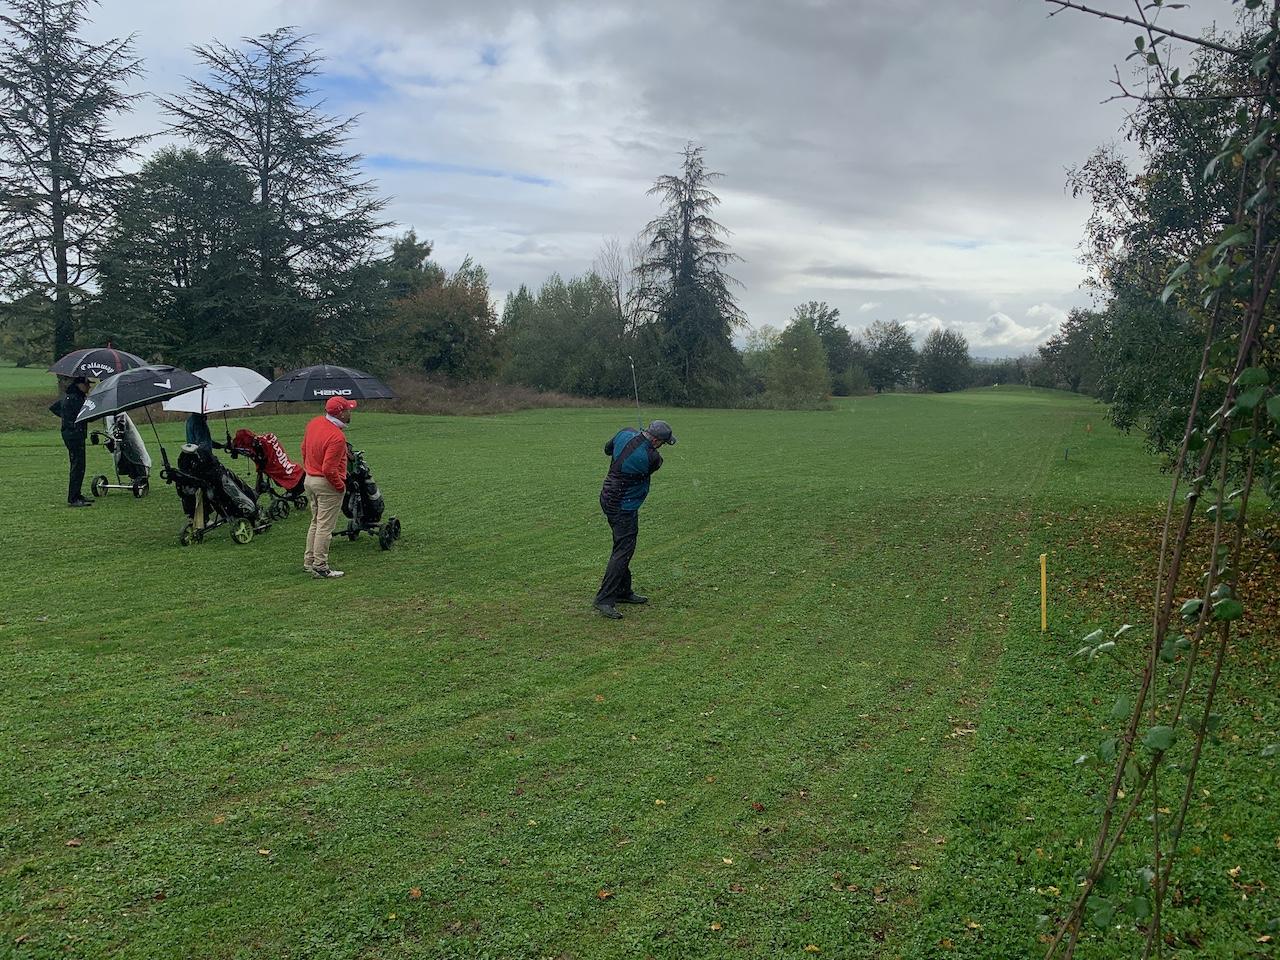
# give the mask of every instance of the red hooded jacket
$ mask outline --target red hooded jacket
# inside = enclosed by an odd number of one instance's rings
[[[348,456],[345,433],[326,416],[322,415],[311,420],[306,428],[302,444],[303,467],[308,476],[323,477],[339,492],[345,490]]]

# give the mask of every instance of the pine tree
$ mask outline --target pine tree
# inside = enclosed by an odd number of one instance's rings
[[[666,208],[644,231],[645,247],[637,271],[639,304],[643,316],[648,318],[657,355],[662,392],[673,402],[692,404],[725,403],[737,395],[742,377],[742,362],[731,341],[732,332],[746,321],[731,291],[739,283],[725,272],[728,265],[739,258],[727,248],[727,230],[711,216],[720,201],[708,185],[722,175],[706,169],[702,148],[691,143],[685,147],[680,173],[658,177],[648,195],[660,197]]]
[[[112,128],[113,118],[130,111],[136,95],[125,91],[127,84],[141,73],[141,61],[133,55],[131,37],[92,44],[80,38],[90,0],[8,0],[9,12],[0,16],[5,32],[0,38],[0,282],[9,287],[36,278],[52,298],[52,352],[55,358],[75,347],[74,303],[77,292],[92,278],[92,255],[121,188],[127,180],[118,170],[144,138],[117,134]]]
[[[255,189],[254,249],[257,262],[258,284],[254,326],[243,337],[255,355],[270,363],[300,359],[304,353],[328,353],[352,347],[360,340],[351,318],[370,310],[382,275],[373,265],[385,201],[375,195],[373,185],[356,174],[360,155],[348,151],[347,144],[354,117],[342,120],[321,113],[312,81],[323,60],[291,27],[244,40],[240,49],[216,43],[194,51],[208,72],[208,81],[190,80],[187,93],[162,100],[175,132],[225,156],[251,175]]]

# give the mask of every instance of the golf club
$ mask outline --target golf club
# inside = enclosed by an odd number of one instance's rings
[[[638,383],[635,370],[633,357],[628,354],[633,379],[633,383],[639,427],[642,432],[645,428],[644,420],[641,411],[638,391]]]

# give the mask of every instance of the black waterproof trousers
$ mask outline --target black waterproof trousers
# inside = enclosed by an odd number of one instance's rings
[[[82,487],[86,468],[85,450],[86,433],[82,431],[71,432],[63,431],[61,436],[68,451],[70,466],[68,489],[68,504],[83,497]]]
[[[604,576],[595,600],[597,604],[610,604],[632,594],[632,579],[629,565],[636,548],[638,535],[638,510],[614,510],[601,505],[612,531],[613,547]]]

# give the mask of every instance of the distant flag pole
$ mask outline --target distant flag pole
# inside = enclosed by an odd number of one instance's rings
[[[1040,554],[1040,561],[1041,585],[1041,627],[1042,633],[1047,632],[1047,554]]]

